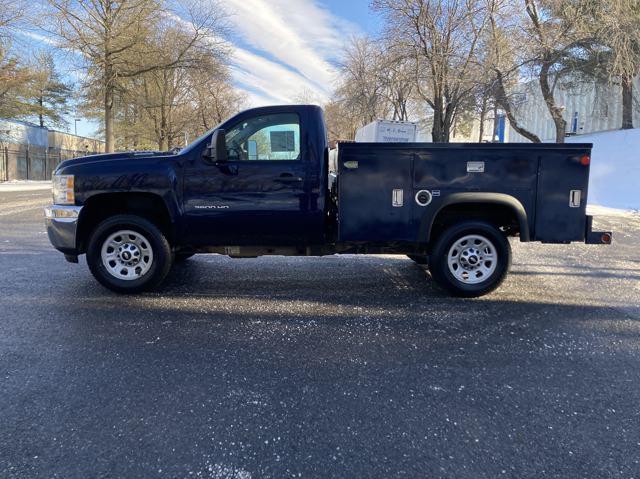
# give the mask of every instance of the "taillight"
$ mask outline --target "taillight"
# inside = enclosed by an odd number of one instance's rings
[[[590,163],[590,157],[589,155],[585,155],[580,158],[580,164],[584,166],[588,166]]]

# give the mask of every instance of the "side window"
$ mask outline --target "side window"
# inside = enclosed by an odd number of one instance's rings
[[[244,120],[227,131],[225,139],[228,153],[229,161],[286,160],[298,160],[300,156],[300,122],[297,114],[287,113],[260,116]]]

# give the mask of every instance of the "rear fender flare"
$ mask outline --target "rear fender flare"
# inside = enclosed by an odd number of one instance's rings
[[[526,242],[530,241],[530,236],[529,225],[526,210],[520,201],[516,198],[510,195],[502,193],[470,192],[463,192],[450,194],[443,200],[438,209],[433,216],[426,217],[422,219],[420,227],[420,238],[426,238],[426,242],[430,242],[433,225],[438,216],[445,208],[453,205],[474,204],[492,204],[506,206],[512,210],[518,222],[520,231],[520,242]]]

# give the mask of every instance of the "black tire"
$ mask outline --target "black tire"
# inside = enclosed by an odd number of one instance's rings
[[[181,263],[187,261],[187,260],[195,255],[195,253],[183,253],[179,252],[174,254],[174,260],[173,258],[174,263]]]
[[[424,255],[416,255],[412,254],[406,256],[417,264],[422,265],[427,265],[428,263],[428,256]]]
[[[87,262],[91,272],[100,284],[113,291],[121,293],[136,293],[152,289],[162,282],[170,270],[172,263],[172,253],[169,243],[164,235],[157,226],[145,219],[134,215],[118,215],[109,218],[100,223],[93,232],[89,240],[87,251]],[[144,245],[151,250],[153,256],[147,271],[139,278],[132,280],[119,279],[110,272],[103,262],[101,254],[104,243],[112,235],[121,230],[129,230],[138,233],[148,240],[149,245]]]
[[[488,223],[480,221],[465,221],[447,228],[436,240],[430,258],[429,269],[434,280],[439,286],[457,296],[464,297],[478,297],[486,294],[498,288],[505,278],[511,265],[511,249],[508,239],[499,229]],[[482,278],[483,271],[473,271],[472,281],[480,281],[474,284],[468,284],[454,275],[452,268],[457,271],[458,263],[449,268],[448,256],[450,251],[456,242],[470,235],[476,235],[487,239],[494,246],[497,259],[495,263],[495,268],[486,278]],[[460,274],[469,276],[465,269],[460,269]],[[487,264],[491,267],[492,262],[488,260]],[[480,257],[481,262],[486,261]],[[475,246],[470,242],[470,247]],[[474,259],[474,264],[479,260]]]

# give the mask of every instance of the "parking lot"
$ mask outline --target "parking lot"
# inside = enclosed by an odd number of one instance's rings
[[[0,478],[165,477],[239,478],[328,477],[520,477],[640,477],[640,214],[599,216],[594,227],[614,230],[614,246],[514,244],[513,272],[498,292],[477,300],[450,299],[433,285],[427,272],[403,256],[231,259],[219,256],[197,256],[176,267],[160,291],[126,298],[109,292],[94,282],[82,257],[79,265],[68,264],[48,243],[41,209],[50,199],[49,191],[0,192]]]

